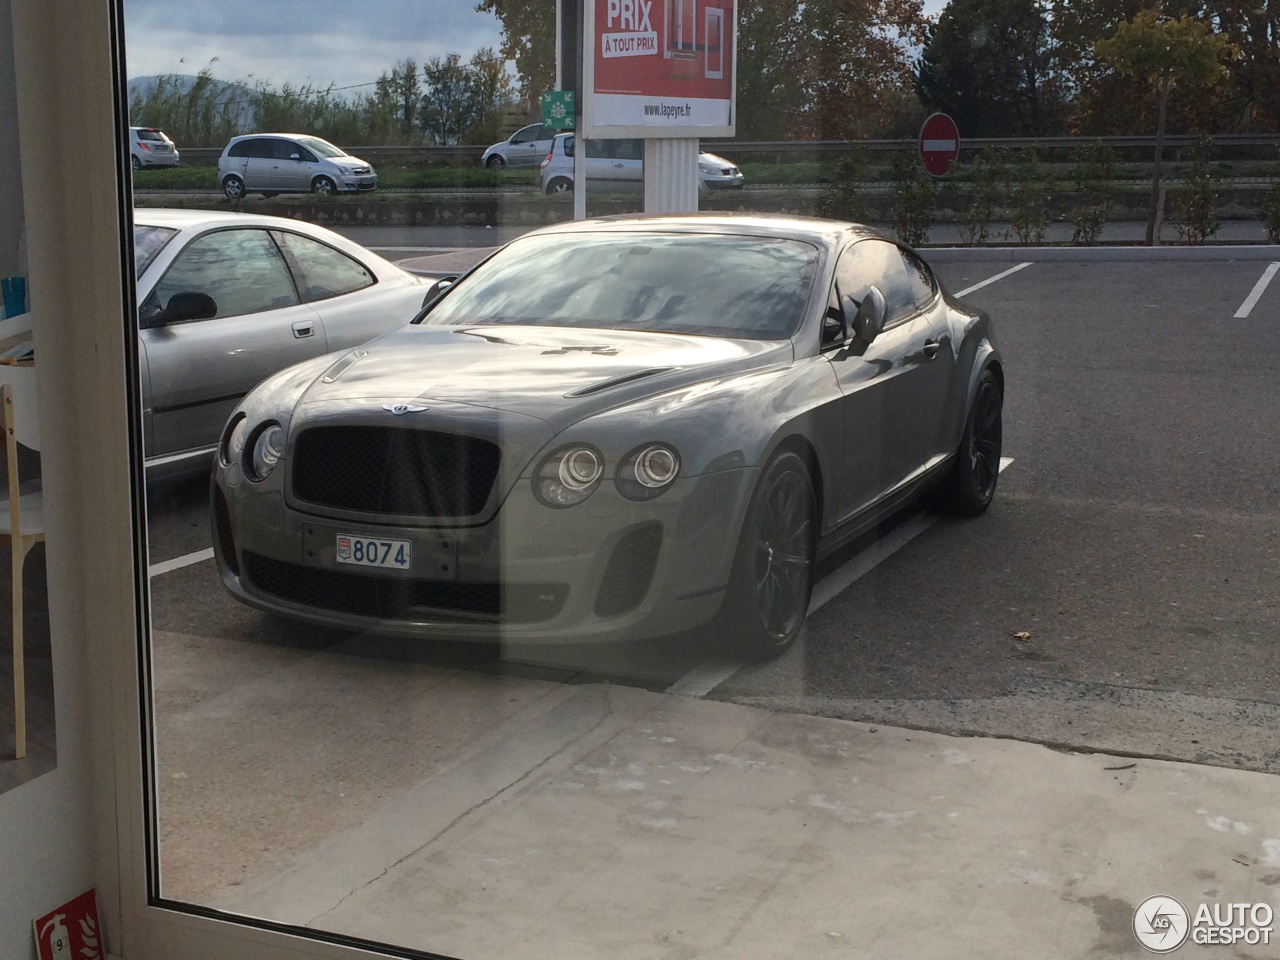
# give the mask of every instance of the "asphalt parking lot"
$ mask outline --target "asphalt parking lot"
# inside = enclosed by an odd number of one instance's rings
[[[951,733],[1025,739],[1065,749],[1165,758],[1280,773],[1280,652],[1275,579],[1280,550],[1280,448],[1270,438],[1280,410],[1280,282],[1257,292],[1269,261],[1087,262],[950,261],[935,260],[945,284],[994,316],[1007,370],[1004,452],[1008,459],[994,507],[980,519],[962,522],[913,513],[826,566],[803,642],[775,664],[739,665],[689,635],[620,648],[521,649],[351,636],[285,624],[235,603],[220,586],[210,558],[205,483],[159,486],[149,493],[156,729],[163,837],[184,837],[164,854],[166,890],[199,899],[238,881],[236,867],[211,867],[218,844],[230,844],[228,863],[268,855],[280,862],[444,761],[474,711],[513,717],[546,687],[595,681],[800,713]],[[305,800],[228,831],[215,828],[229,801],[257,776]],[[413,716],[415,698],[443,677],[457,725],[428,729]]]

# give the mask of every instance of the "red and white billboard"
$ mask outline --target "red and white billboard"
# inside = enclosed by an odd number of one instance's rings
[[[737,0],[585,0],[584,34],[584,135],[601,138],[734,136]]]

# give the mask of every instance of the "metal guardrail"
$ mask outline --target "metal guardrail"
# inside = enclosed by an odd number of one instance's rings
[[[916,148],[915,139],[901,139],[802,141],[750,141],[705,139],[702,146],[729,157],[752,154],[773,154],[779,157],[843,153],[854,143],[871,152],[887,152]],[[1034,148],[1046,150],[1086,149],[1098,143],[1115,149],[1144,148],[1155,150],[1155,136],[1139,136],[976,138],[962,138],[961,145],[965,150],[986,148]],[[449,163],[464,162],[478,164],[485,147],[481,145],[440,146],[426,145],[365,145],[348,148],[352,154],[371,161],[413,158]],[[1215,147],[1280,146],[1280,134],[1221,134],[1209,137]],[[222,147],[192,148],[179,146],[183,159],[195,165],[214,164],[221,153]],[[1198,138],[1193,135],[1165,135],[1165,146],[1170,149],[1192,145]]]

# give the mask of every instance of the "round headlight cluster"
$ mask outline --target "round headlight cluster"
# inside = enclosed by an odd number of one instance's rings
[[[259,428],[254,435],[251,452],[246,462],[246,474],[253,480],[262,480],[269,476],[284,453],[285,431],[279,423],[269,422]]]
[[[247,416],[239,413],[225,428],[218,449],[218,460],[224,468],[240,463],[244,473],[250,480],[259,481],[269,476],[283,455],[286,438],[285,429],[276,421],[269,421],[251,429]]]
[[[540,501],[551,507],[569,507],[584,502],[598,487],[606,471],[605,459],[599,451],[587,445],[574,445],[554,451],[541,462],[534,476],[534,491]],[[616,485],[620,493],[629,499],[643,501],[659,496],[671,485],[679,474],[680,460],[675,450],[665,444],[653,443],[636,449],[622,459],[616,475]]]
[[[655,443],[638,448],[624,458],[617,475],[617,486],[621,495],[634,500],[647,500],[658,496],[666,490],[679,474],[680,461],[677,452],[667,445]]]
[[[577,445],[556,451],[542,461],[534,478],[534,491],[544,504],[554,507],[569,507],[582,502],[594,492],[604,472],[604,461],[602,455],[591,446]]]

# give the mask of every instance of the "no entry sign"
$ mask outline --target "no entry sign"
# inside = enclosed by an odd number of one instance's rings
[[[958,127],[955,122],[949,115],[942,113],[934,113],[927,118],[921,128],[918,145],[919,154],[926,170],[935,177],[946,176],[959,154],[960,144]]]

